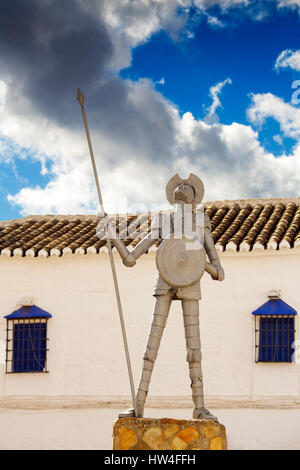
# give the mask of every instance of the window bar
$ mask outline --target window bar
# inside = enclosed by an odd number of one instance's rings
[[[254,357],[256,362],[256,343],[257,345],[256,340],[256,318],[254,318],[254,322],[255,328],[254,332],[255,338],[254,337],[255,345],[255,355]]]
[[[283,362],[285,358],[284,355],[284,316],[278,318],[278,333],[277,331],[278,339],[278,344],[277,361],[279,362]]]
[[[25,330],[24,332],[25,326],[25,321],[27,320],[23,320],[24,323],[22,325],[21,320],[18,320],[18,334],[17,336],[19,341],[18,341],[20,344],[20,337],[22,341],[22,359],[21,366],[21,371],[23,371],[25,367]],[[18,368],[19,370],[20,368],[20,367]]]
[[[27,331],[26,333],[27,337],[27,362],[26,360],[27,366],[27,370],[28,372],[31,368],[31,354],[32,346],[30,343],[30,338],[32,326],[32,322],[29,318],[28,320]]]
[[[285,338],[285,321],[286,317],[284,316],[281,317],[279,324],[279,329],[278,334],[279,340],[278,357],[278,361],[282,362],[286,360]]]
[[[8,320],[6,320],[6,374],[8,371],[8,363],[9,365],[8,361],[9,353],[8,355],[9,345],[9,332],[8,327],[9,329]]]
[[[13,370],[13,356],[14,340],[14,330],[12,325],[11,336],[11,343],[10,348],[11,346],[11,351],[10,355],[11,353],[10,359],[11,357],[11,366],[10,368],[12,372]]]
[[[293,318],[293,342],[295,338],[295,321]],[[293,347],[293,354],[295,350]]]
[[[261,360],[267,360],[267,326],[266,321],[265,323],[262,316],[261,319],[261,330],[262,344],[264,340],[265,344],[266,345],[262,345],[262,350],[262,351],[265,350],[262,353]],[[263,357],[264,356],[266,357]]]
[[[278,361],[283,362],[285,359],[285,337],[284,339],[285,331],[285,316],[284,316],[280,319],[279,319],[278,338],[278,344],[279,342],[278,351]]]
[[[45,339],[46,337],[45,344],[45,349],[46,347],[45,356],[45,372],[49,371],[48,370],[47,358],[49,349],[48,349],[47,345],[48,347],[48,337],[47,339],[48,333],[48,327],[47,322],[46,320],[45,333]]]
[[[46,352],[46,343],[47,341],[45,336],[44,333],[44,323],[40,326],[42,327],[43,325],[43,328],[40,328],[40,336],[41,340],[40,341],[41,347],[40,360],[42,364],[43,368],[44,371],[45,369],[45,363],[44,359]]]
[[[39,353],[39,345],[36,347],[39,341],[39,337],[35,330],[38,326],[38,324],[36,324],[36,320],[34,319],[32,323],[32,327],[30,331],[29,332],[30,336],[31,354],[31,368],[33,372],[39,371],[39,363],[38,359]],[[36,342],[34,341],[36,338]]]
[[[268,342],[269,344],[268,338],[269,328],[268,319],[269,318],[265,317],[265,326],[266,332],[265,336],[266,340],[266,360],[269,361],[269,353],[271,345],[271,343],[269,347]],[[272,341],[269,342],[272,343]]]
[[[279,326],[279,319],[280,318],[277,317],[273,318],[273,322],[275,325],[275,345],[273,355],[273,362],[278,362],[279,358],[278,356],[279,354],[279,334],[278,330]]]
[[[38,330],[38,349],[39,347],[38,356],[38,367],[41,368],[43,364],[42,363],[41,361],[42,357],[42,347],[44,347],[42,344],[42,320],[39,321]]]
[[[294,319],[292,318],[291,317],[288,321],[288,330],[289,328],[288,335],[288,342],[289,346],[288,351],[288,359],[291,363],[292,361],[292,356],[294,352],[293,344],[294,340]],[[291,336],[291,340],[290,342],[290,338]]]
[[[262,346],[261,329],[262,328],[261,317],[257,317],[258,329],[258,335],[257,335],[259,347],[259,355],[258,360],[261,360],[262,350],[263,349]]]
[[[11,351],[12,349],[11,358],[11,371],[13,371],[14,365],[14,334],[15,323],[16,323],[13,319],[12,325],[11,338]]]
[[[269,360],[270,362],[274,362],[274,351],[275,347],[274,340],[276,337],[276,327],[275,318],[274,320],[272,315],[271,317],[268,318],[268,325],[270,333],[270,341],[271,345],[270,349]]]
[[[288,335],[288,326],[289,328],[288,322],[288,318],[287,316],[283,316],[281,320],[281,328],[279,332],[280,333],[279,337],[280,341],[280,348],[279,361],[283,362],[289,360],[288,357],[288,347],[287,349],[288,342],[288,340],[286,345],[285,342],[285,336]]]
[[[257,360],[257,326],[256,315],[254,321],[255,319],[255,363]]]
[[[19,324],[19,320],[15,320],[14,322],[13,337],[13,370],[14,372],[17,367],[18,361],[19,360],[21,356],[17,356],[14,351],[17,346],[17,339],[16,339],[18,324]],[[21,344],[19,340],[19,347],[18,345],[19,349]]]
[[[274,344],[272,358],[272,362],[277,362],[278,358],[277,355],[278,337],[278,329],[277,331],[278,325],[278,317],[276,317],[272,316],[271,321],[272,325],[272,339]]]
[[[266,326],[267,330],[267,336],[266,334],[267,340],[267,361],[269,362],[272,360],[273,348],[272,326],[269,317],[265,317]],[[269,340],[270,337],[270,342]]]
[[[271,316],[270,320],[269,318],[270,329],[270,333],[272,345],[270,359],[271,362],[276,362],[276,346],[277,342],[276,323],[276,317]]]
[[[24,335],[26,340],[25,344],[24,359],[24,366],[22,370],[22,372],[28,372],[30,369],[30,346],[31,348],[30,341],[30,320],[26,321],[26,326],[24,325],[25,330],[24,331],[25,335]]]
[[[288,318],[287,323],[288,327],[287,338],[287,356],[289,361],[292,362],[292,356],[293,350],[292,345],[293,341],[289,341],[293,339],[293,330],[292,332],[293,324],[293,319],[289,317]]]
[[[289,361],[288,345],[289,343],[289,320],[288,316],[283,316],[281,322],[282,323],[281,328],[280,335],[281,353],[279,359],[281,362],[285,361]]]
[[[39,333],[39,325],[41,321],[41,319],[38,320],[38,323],[36,323],[36,318],[34,321],[34,327],[33,344],[33,348],[35,351],[35,347],[38,341],[39,346],[40,348]],[[34,369],[40,370],[39,369],[40,353],[38,351],[37,356],[38,357],[33,356],[33,359]]]
[[[30,322],[29,327],[29,338],[30,344],[29,353],[29,357],[28,364],[29,362],[29,367],[35,371],[35,363],[34,359],[35,355],[35,347],[34,338],[36,333],[35,332],[35,327],[36,329],[35,322],[36,324],[36,319],[34,319]]]
[[[38,358],[37,364],[36,366],[39,371],[42,365],[41,362],[41,329],[42,324],[41,323],[41,319],[39,320],[38,329],[38,348],[38,355],[37,360]]]
[[[255,361],[257,362],[259,359],[260,351],[261,347],[259,341],[258,342],[259,336],[258,323],[257,318],[255,315]]]
[[[14,326],[15,322],[14,319],[12,323],[11,340],[11,352],[12,350],[11,355],[11,371],[13,371],[14,364],[13,360],[14,362],[14,352],[13,354],[14,346]]]
[[[273,317],[272,320],[272,322],[274,326],[273,330],[274,332],[273,334],[274,338],[274,342],[273,361],[271,362],[278,362],[279,358],[278,356],[279,342],[278,327],[279,329],[278,317]]]
[[[291,355],[292,357],[292,341],[290,344],[290,336],[292,340],[292,336],[293,338],[292,331],[292,319],[289,317],[288,316],[287,323],[287,357],[290,362],[292,360]]]
[[[292,361],[293,348],[292,345],[293,341],[290,342],[290,338],[293,339],[293,330],[292,332],[293,324],[293,320],[289,318],[288,321],[288,331],[287,335],[288,349],[288,359],[291,363]]]
[[[293,359],[292,358],[294,352],[293,343],[295,338],[294,329],[294,320],[293,322],[291,318],[291,322],[290,319],[288,324],[289,326],[288,339],[290,347],[289,346],[288,352],[289,356],[289,360],[291,363]],[[291,342],[290,340],[290,335],[292,340]]]
[[[261,357],[262,352],[261,335],[261,321],[260,317],[257,317],[256,322],[257,320],[257,343],[259,346],[259,348],[257,352],[258,354],[257,360],[259,361]]]
[[[14,370],[13,369],[13,349],[14,345],[13,326],[10,332],[10,349],[9,351],[11,363],[10,361],[10,371]],[[7,323],[10,324],[10,322]]]
[[[289,352],[288,348],[289,336],[288,338],[289,332],[289,317],[287,316],[283,316],[281,320],[282,325],[281,326],[281,335],[280,339],[281,347],[281,353],[279,359],[282,363],[284,361],[288,362],[289,360]],[[287,342],[285,345],[285,337]]]
[[[294,321],[295,320],[291,321],[291,325],[292,329],[291,334],[292,332],[291,336],[293,340],[291,343],[293,344],[295,335],[294,330],[295,332],[294,327]],[[292,361],[292,356],[294,352],[294,349],[291,344],[291,349],[289,353],[290,355],[290,361]]]
[[[284,317],[278,319],[278,352],[277,350],[278,361],[282,362],[284,359],[284,335],[284,330],[283,332],[284,326]]]
[[[287,317],[287,332],[286,336],[287,346],[286,351],[287,349],[287,359],[290,363],[292,359],[292,357],[291,359],[292,353],[292,342],[290,342],[290,337],[292,340],[292,319],[289,317]]]

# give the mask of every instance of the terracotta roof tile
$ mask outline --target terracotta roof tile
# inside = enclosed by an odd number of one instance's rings
[[[211,220],[212,234],[217,248],[223,251],[233,250],[238,252],[244,249],[251,251],[257,248],[262,250],[292,248],[300,246],[300,198],[289,199],[225,201],[209,202],[205,204],[205,211]],[[47,215],[43,216],[29,216],[22,219],[0,222],[0,251],[2,255],[42,256],[49,256],[53,254],[60,256],[69,253],[85,254],[90,252],[98,253],[105,244],[103,220],[99,222],[98,216],[77,215],[77,216]],[[116,229],[122,237],[126,245],[134,246],[149,232],[151,224],[151,217],[149,214],[119,214],[116,219]],[[156,241],[155,247],[159,245],[160,241]]]
[[[270,247],[272,246],[277,247],[285,239],[289,244],[292,242],[293,238],[291,230],[291,225],[293,222],[294,217],[297,210],[297,207],[295,203],[288,203],[285,207],[283,205],[282,214],[276,225],[275,229],[273,230],[268,243]],[[297,232],[297,228],[295,232]],[[299,224],[298,227],[299,230]]]
[[[252,211],[250,203],[243,208],[238,210],[235,214],[235,216],[230,224],[226,228],[226,229],[217,242],[217,245],[222,245],[223,249],[229,241],[233,241],[235,236],[240,232],[241,234],[241,240],[243,237],[243,225],[244,227],[244,233],[245,229],[244,223]]]

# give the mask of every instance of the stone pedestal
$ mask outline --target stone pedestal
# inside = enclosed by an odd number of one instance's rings
[[[183,420],[163,418],[164,419],[136,418],[123,418],[117,420],[114,425],[113,432],[113,449],[116,450],[214,450],[225,450],[227,447],[226,434],[224,425],[207,420]]]

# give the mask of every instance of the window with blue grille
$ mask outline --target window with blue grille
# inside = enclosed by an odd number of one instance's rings
[[[297,312],[278,297],[272,298],[252,313],[255,315],[255,356],[256,362],[292,362],[294,349],[293,345],[295,337],[295,316]]]
[[[259,330],[259,342],[257,354],[259,362],[292,362],[294,335],[294,316],[276,316],[274,317],[260,317],[259,322],[260,329]]]
[[[7,337],[6,360],[6,373],[43,372],[48,372],[47,367],[47,354],[48,350],[47,345],[48,340],[47,335],[47,323],[51,315],[43,310],[35,306],[23,306],[20,309],[5,317],[7,320]]]
[[[46,358],[46,322],[35,322],[21,323],[13,324],[13,357],[12,372],[42,372],[45,370]]]

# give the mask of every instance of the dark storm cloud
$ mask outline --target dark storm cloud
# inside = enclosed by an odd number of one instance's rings
[[[62,110],[67,111],[69,105],[74,99],[75,91],[79,84],[84,88],[90,89],[103,73],[105,67],[113,52],[112,44],[104,24],[93,18],[82,10],[77,2],[73,0],[6,0],[1,3],[0,28],[0,57],[2,73],[5,79],[5,71],[18,88],[18,83],[37,107],[49,115],[62,118]]]
[[[30,100],[33,106],[46,117],[54,120],[62,125],[72,127],[81,125],[78,105],[75,100],[77,87],[81,88],[87,99],[91,127],[103,130],[114,139],[134,144],[147,158],[147,154],[161,158],[167,157],[174,135],[171,120],[163,103],[158,99],[150,97],[151,109],[141,109],[130,97],[131,88],[129,84],[107,70],[107,66],[114,53],[111,37],[104,22],[100,19],[98,14],[99,2],[86,1],[84,11],[78,0],[5,0],[1,2],[0,21],[0,77],[11,85],[7,98],[7,105],[17,111],[18,102],[14,96],[14,90],[21,90]]]

